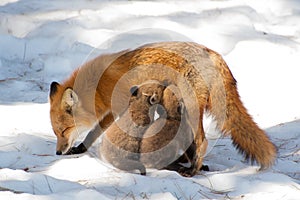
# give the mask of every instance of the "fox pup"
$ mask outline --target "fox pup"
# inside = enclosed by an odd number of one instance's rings
[[[107,129],[100,145],[100,155],[106,160],[114,166],[120,169],[128,171],[138,169],[143,176],[147,173],[144,164],[140,160],[140,147],[142,138],[145,131],[154,120],[154,113],[155,107],[152,107],[159,103],[161,99],[164,88],[164,86],[158,82],[151,81],[150,83],[145,83],[139,87],[135,86],[130,89],[132,96],[131,96],[128,109],[124,113],[124,114]]]
[[[168,85],[164,91],[160,105],[160,113],[161,117],[154,121],[145,132],[141,141],[140,148],[140,160],[147,168],[166,169],[177,171],[183,175],[186,168],[179,164],[180,151],[185,152],[182,157],[187,159],[188,162],[192,156],[186,154],[186,151],[193,142],[193,133],[191,127],[189,126],[187,113],[185,107],[184,100],[181,95],[180,91],[176,85]],[[202,145],[204,149],[201,153],[203,159],[207,143],[205,138]]]
[[[189,121],[191,127],[195,133],[194,140],[196,146],[191,168],[185,173],[193,176],[198,172],[202,165],[203,142],[205,138],[202,119],[204,111],[208,111],[217,121],[217,127],[225,134],[230,134],[234,145],[248,160],[258,162],[262,169],[269,167],[274,163],[277,153],[275,147],[263,130],[254,122],[241,101],[238,93],[236,81],[226,63],[218,53],[201,45],[191,42],[159,42],[145,45],[133,50],[126,50],[121,52],[100,56],[88,62],[78,69],[65,81],[61,84],[53,82],[50,87],[50,114],[52,126],[57,138],[57,154],[76,153],[81,153],[87,150],[97,138],[114,120],[114,116],[118,116],[124,108],[121,107],[126,103],[126,93],[132,85],[138,85],[148,80],[155,80],[162,81],[167,79],[180,88],[187,108],[194,107],[188,111],[188,115],[192,116]],[[79,134],[90,129],[89,134],[78,147],[72,147]],[[189,95],[195,95],[196,101],[189,101]],[[196,106],[189,106],[192,102],[196,103]]]

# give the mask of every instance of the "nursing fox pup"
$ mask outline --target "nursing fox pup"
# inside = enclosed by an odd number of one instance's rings
[[[153,122],[143,135],[140,146],[140,160],[147,168],[168,169],[177,171],[183,174],[188,169],[179,164],[180,157],[182,153],[180,152],[185,152],[189,147],[193,145],[193,138],[194,134],[193,131],[189,125],[189,117],[180,91],[176,85],[168,85],[163,92],[162,98],[157,109],[159,111],[160,117]],[[188,162],[193,156],[194,151],[192,154],[183,153],[182,157],[187,159]],[[205,147],[201,153],[203,158],[206,150],[207,142],[205,138],[201,146]]]
[[[148,80],[169,80],[171,84],[177,85],[181,92],[190,117],[189,124],[194,133],[195,152],[192,161],[192,166],[186,174],[193,176],[198,172],[202,165],[203,142],[205,138],[202,121],[204,111],[208,111],[216,120],[218,128],[225,134],[230,134],[234,145],[249,160],[258,162],[262,169],[269,167],[274,163],[276,156],[276,149],[267,136],[252,119],[243,105],[238,94],[236,82],[225,62],[219,54],[201,45],[190,42],[164,42],[145,45],[133,50],[128,50],[112,54],[99,56],[85,64],[73,73],[66,81],[61,84],[53,82],[50,87],[50,114],[52,126],[57,138],[56,154],[81,153],[87,150],[98,136],[128,107],[129,98],[128,93],[132,85],[139,85]],[[79,134],[90,131],[85,140],[77,147],[72,147]]]
[[[130,171],[136,169],[138,169],[142,175],[146,175],[146,170],[144,164],[140,162],[140,147],[143,135],[146,130],[154,120],[155,105],[160,102],[164,88],[164,86],[158,82],[146,83],[139,87],[133,87],[130,89],[132,97],[130,97],[128,109],[122,114],[118,120],[113,123],[106,131],[100,146],[100,155],[106,160],[114,166],[120,169]]]
[[[142,175],[146,174],[146,168],[168,169],[184,173],[188,169],[183,166],[176,160],[181,156],[189,160],[189,155],[181,155],[180,151],[185,152],[193,142],[193,134],[191,129],[186,122],[184,102],[177,90],[176,86],[172,85],[168,86],[164,89],[163,84],[153,82],[146,83],[139,87],[135,87],[131,90],[132,96],[130,99],[128,110],[115,122],[105,131],[100,147],[100,153],[102,157],[114,166],[120,169],[130,171],[136,169],[140,171]],[[159,110],[160,118],[154,120],[154,110]],[[205,139],[204,144],[206,150],[207,143]],[[155,101],[151,100],[156,96]],[[204,150],[203,155],[206,154]]]

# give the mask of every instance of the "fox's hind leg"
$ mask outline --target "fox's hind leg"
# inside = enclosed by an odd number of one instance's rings
[[[190,151],[189,156],[193,155],[192,156],[191,162],[191,166],[188,170],[184,169],[185,171],[183,172],[181,172],[185,174],[185,176],[194,176],[200,170],[202,166],[202,162],[206,152],[207,144],[208,144],[206,139],[203,127],[203,108],[200,107],[199,111],[200,111],[198,126],[198,130],[194,136],[195,151],[193,153],[190,148]]]

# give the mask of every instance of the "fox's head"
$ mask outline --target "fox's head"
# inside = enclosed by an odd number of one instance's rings
[[[70,150],[73,145],[79,134],[90,129],[93,125],[94,116],[86,111],[81,105],[81,101],[75,91],[70,87],[66,87],[56,82],[52,82],[50,88],[50,92],[49,96],[50,102],[50,115],[52,127],[54,132],[57,137],[56,155],[66,154]]]

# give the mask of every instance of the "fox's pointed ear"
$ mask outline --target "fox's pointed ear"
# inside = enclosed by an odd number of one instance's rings
[[[49,95],[51,100],[52,100],[52,98],[55,94],[57,92],[58,88],[60,85],[60,84],[56,82],[52,82],[50,86],[50,91]]]
[[[130,92],[132,96],[137,96],[138,92],[138,88],[139,90],[138,86],[134,86],[130,88]]]
[[[70,114],[72,114],[73,111],[76,106],[79,102],[79,100],[78,96],[73,89],[69,88],[67,88],[63,94],[62,98],[61,105],[63,109]]]

